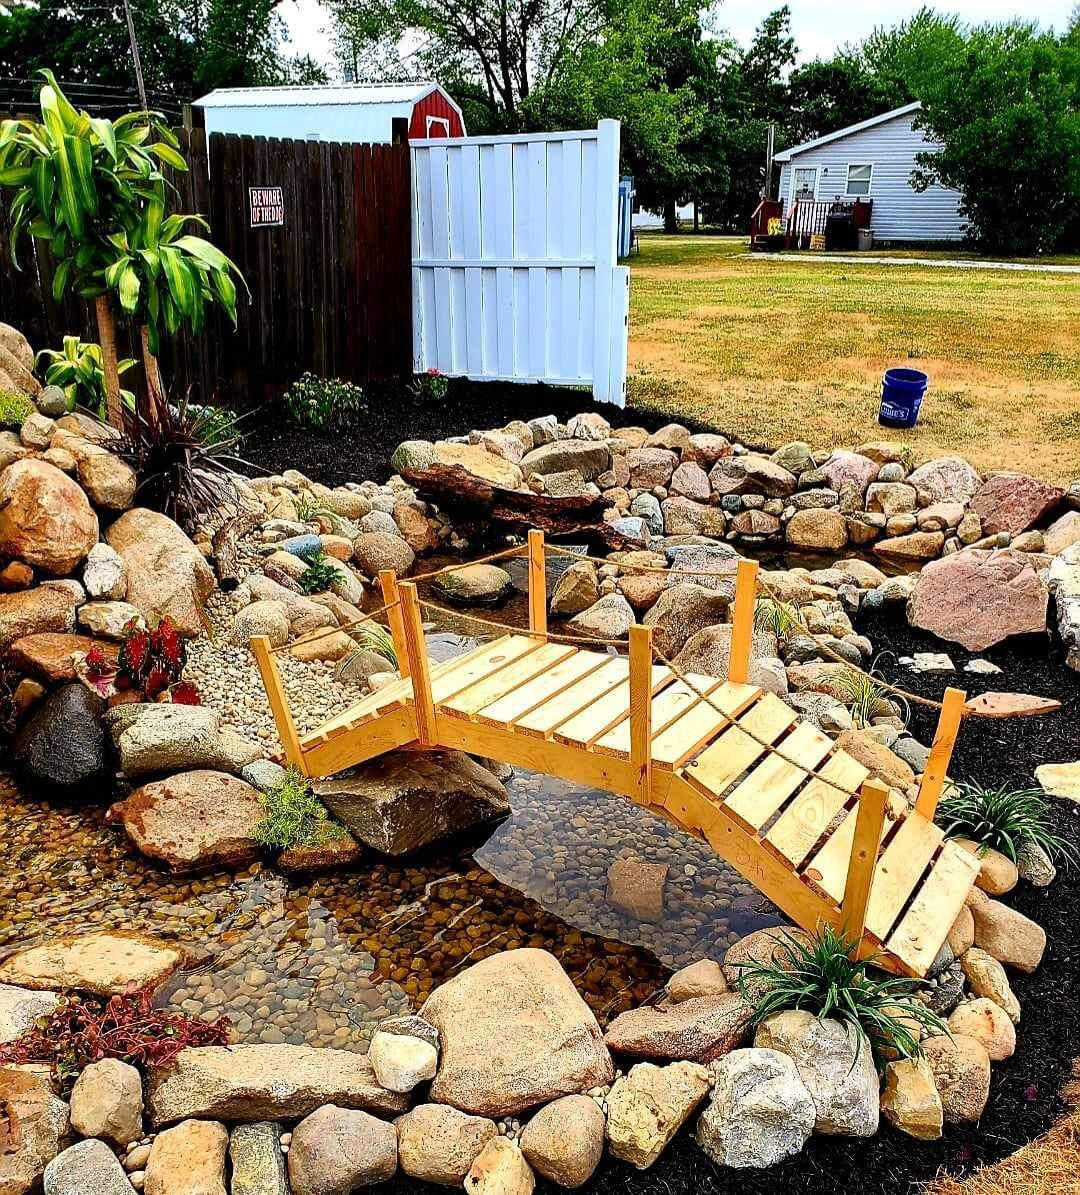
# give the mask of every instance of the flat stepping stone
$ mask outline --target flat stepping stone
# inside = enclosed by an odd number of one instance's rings
[[[1034,770],[1036,779],[1047,795],[1069,799],[1080,802],[1080,759],[1069,763],[1047,764],[1041,765]]]
[[[989,691],[967,701],[966,710],[970,713],[989,718],[1004,718],[1018,716],[1034,716],[1057,712],[1062,707],[1059,700],[1029,694]]]

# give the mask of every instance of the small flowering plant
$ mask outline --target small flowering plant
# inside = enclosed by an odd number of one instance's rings
[[[416,375],[410,387],[410,391],[419,402],[440,402],[445,399],[449,388],[449,380],[438,368],[432,368],[421,374]]]
[[[125,626],[116,664],[112,663],[100,645],[95,645],[83,656],[81,674],[89,686],[105,698],[121,693],[132,693],[148,701],[168,700],[178,704],[199,705],[201,701],[197,686],[181,679],[186,659],[185,644],[172,619],[166,615],[149,628],[134,618]]]

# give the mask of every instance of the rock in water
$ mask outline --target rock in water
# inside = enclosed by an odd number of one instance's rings
[[[493,1117],[511,1115],[563,1095],[581,1093],[610,1082],[615,1071],[595,1018],[556,959],[546,951],[528,948],[504,952],[478,962],[445,983],[429,997],[420,1014],[439,1030],[442,1046],[438,1071],[431,1087],[431,1098],[471,1113]]]
[[[612,1154],[642,1170],[649,1168],[710,1090],[710,1076],[707,1067],[692,1062],[676,1062],[662,1067],[649,1063],[640,1063],[631,1068],[627,1075],[617,1080],[608,1097],[607,1137]]]
[[[153,1141],[145,1172],[144,1195],[226,1195],[225,1166],[228,1133],[223,1124],[204,1120],[188,1120],[158,1134]]]
[[[44,1195],[130,1195],[133,1189],[118,1159],[103,1141],[90,1139],[81,1141],[60,1153],[49,1163],[44,1172]]]
[[[358,840],[386,855],[402,855],[446,837],[506,816],[511,810],[505,788],[488,771],[459,751],[427,753],[393,752],[329,778],[314,782],[314,793]]]
[[[396,1120],[399,1143],[399,1161],[403,1174],[429,1182],[452,1186],[460,1185],[485,1146],[498,1135],[497,1125],[491,1119],[469,1115],[447,1105],[422,1104]]]
[[[231,1164],[231,1178],[230,1195],[289,1195],[284,1158],[280,1145],[280,1126],[274,1122],[256,1122],[234,1126],[230,1135],[229,1156]]]
[[[104,702],[79,683],[71,683],[52,693],[42,702],[16,736],[13,747],[14,758],[29,781],[61,791],[73,792],[104,783],[107,773],[106,737],[102,722]]]
[[[599,1106],[591,1097],[583,1095],[569,1095],[546,1105],[529,1121],[520,1137],[520,1146],[525,1159],[536,1172],[562,1188],[573,1189],[581,1186],[591,1178],[602,1158],[605,1138],[605,1117]]]
[[[11,1069],[0,1069],[0,1108],[4,1108],[4,1126],[17,1126],[15,1133],[4,1133],[4,1148],[0,1149],[0,1192],[24,1195],[39,1188],[46,1166],[57,1154],[69,1128],[68,1105],[52,1093],[47,1082],[37,1076]]]
[[[714,1088],[711,1100],[699,1119],[696,1138],[703,1150],[718,1164],[735,1168],[758,1168],[770,1166],[801,1150],[814,1128],[816,1113],[814,1102],[793,1061],[785,1055],[770,1049],[736,1049],[713,1065]]]
[[[495,603],[508,594],[513,585],[510,575],[506,570],[491,564],[474,564],[461,567],[440,576],[434,583],[437,590],[451,600],[467,604],[484,604]]]
[[[877,1131],[879,1120],[879,1082],[869,1044],[844,1023],[829,1019],[820,1019],[806,1011],[790,1010],[773,1015],[760,1024],[755,1035],[755,1047],[778,1050],[792,1059],[813,1099],[816,1110],[815,1130],[822,1133],[850,1136],[871,1136]]]
[[[70,1098],[71,1126],[85,1138],[105,1138],[119,1146],[127,1146],[142,1135],[142,1084],[139,1072],[132,1066],[116,1058],[106,1058],[86,1066],[74,1084]]]
[[[298,1124],[294,1131],[288,1157],[288,1172],[293,1195],[350,1195],[360,1188],[390,1179],[397,1170],[397,1138],[394,1126],[361,1111],[327,1104],[313,1112]]]
[[[54,939],[46,944],[15,952],[0,962],[0,982],[36,990],[61,991],[69,989],[105,996],[162,983],[183,961],[184,955],[173,945],[147,935],[101,931]]]
[[[236,777],[212,770],[195,770],[144,785],[110,809],[109,820],[122,823],[127,834],[143,854],[162,860],[172,871],[186,871],[214,866],[240,867],[256,858],[260,849],[252,835],[266,813],[257,789]]]
[[[82,562],[98,539],[99,531],[98,519],[80,486],[54,466],[37,459],[23,459],[9,465],[0,476],[0,555],[18,559],[53,576],[65,576]]]
[[[407,1107],[405,1098],[379,1086],[367,1055],[336,1049],[288,1045],[241,1044],[228,1047],[190,1047],[182,1051],[169,1067],[154,1072],[146,1103],[155,1125],[168,1124],[189,1117],[216,1117],[236,1121],[301,1118],[324,1104],[363,1109],[387,1115],[399,1114]]]

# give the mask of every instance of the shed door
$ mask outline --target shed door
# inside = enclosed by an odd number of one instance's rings
[[[817,166],[810,167],[795,167],[793,173],[793,201],[806,200],[814,200],[816,195],[817,173]]]

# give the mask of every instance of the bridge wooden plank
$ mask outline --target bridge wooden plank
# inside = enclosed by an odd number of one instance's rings
[[[806,779],[806,769],[815,769],[832,749],[833,741],[810,723],[800,723],[779,747],[784,756],[797,762],[791,763],[777,755],[769,754],[729,795],[723,804],[741,822],[752,830],[760,830]]]
[[[544,738],[551,734],[556,728],[590,707],[596,701],[628,679],[629,665],[627,658],[622,656],[606,656],[603,664],[568,691],[554,696],[515,721],[514,729],[532,736]]]
[[[459,661],[459,666],[432,681],[432,695],[436,707],[484,677],[491,675],[520,657],[538,649],[539,642],[524,636],[513,635],[504,637],[484,645],[481,650],[470,653]]]
[[[798,719],[791,709],[771,693],[766,695],[738,719],[739,727],[729,729],[712,742],[701,754],[687,764],[684,772],[715,797],[719,799],[729,785],[768,750],[757,739],[770,743],[780,738]]]
[[[526,654],[455,694],[453,697],[440,703],[440,711],[452,716],[471,717],[484,707],[519,688],[526,683],[577,652],[576,648],[568,645],[544,642],[535,651]]]
[[[709,701],[702,700],[658,732],[654,733],[652,752],[654,765],[661,767],[674,767],[701,751],[715,735],[730,725],[729,720],[746,711],[762,692],[756,686],[727,681],[708,691]]]
[[[857,804],[846,813],[843,820],[807,864],[804,874],[826,893],[838,902],[842,901],[857,818]],[[890,789],[886,805],[886,814],[882,829],[882,840],[910,807],[907,801],[899,794]]]
[[[701,700],[692,687],[682,680],[678,680],[654,696],[651,705],[651,724],[654,732],[664,729],[696,705]],[[613,753],[621,757],[630,757],[631,721],[629,714],[594,743],[594,749]],[[707,692],[720,687],[722,683],[715,678],[691,677],[695,686]]]
[[[403,706],[387,712],[374,721],[360,727],[338,733],[305,749],[303,754],[308,774],[315,777],[330,776],[352,766],[413,742],[417,739],[416,719],[412,708]]]
[[[838,751],[819,769],[822,779],[811,779],[769,830],[765,840],[795,867],[799,866],[834,818],[843,808],[851,793],[855,792],[870,773],[846,752]]]
[[[971,889],[979,870],[979,861],[975,856],[947,841],[909,908],[887,940],[886,949],[915,974],[924,975],[934,960]]]
[[[572,745],[587,746],[605,733],[628,715],[630,697],[629,680],[614,688],[567,722],[560,725],[555,733],[556,740]],[[653,665],[652,671],[653,683],[652,691],[654,695],[663,687],[674,680],[673,674],[664,665]]]
[[[509,725],[553,696],[559,694],[605,664],[609,657],[596,652],[577,651],[519,688],[477,711],[476,717],[501,725]]]
[[[899,914],[945,836],[940,828],[913,811],[900,824],[889,844],[879,858],[866,915],[866,928],[884,943]]]

